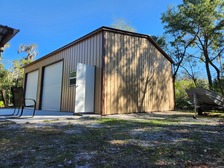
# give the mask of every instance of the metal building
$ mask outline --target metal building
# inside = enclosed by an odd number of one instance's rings
[[[24,85],[26,92],[26,97],[34,98],[37,102],[37,109],[59,111],[82,112],[92,112],[103,115],[123,113],[159,111],[174,110],[174,89],[172,75],[172,59],[154,42],[150,36],[106,27],[102,27],[53,52],[33,62],[25,67],[25,78]]]

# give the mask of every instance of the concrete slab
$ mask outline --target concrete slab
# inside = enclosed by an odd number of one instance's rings
[[[0,109],[0,121],[8,120],[11,121],[15,122],[19,124],[32,123],[42,123],[50,121],[65,122],[70,122],[72,118],[73,120],[78,119],[84,117],[100,117],[100,115],[94,114],[90,114],[74,115],[74,113],[72,112],[66,112],[52,111],[40,110],[36,110],[36,113],[34,117],[31,117],[32,111],[32,109],[25,109],[23,114],[21,118],[14,116],[9,115],[12,114],[14,111],[14,109]]]

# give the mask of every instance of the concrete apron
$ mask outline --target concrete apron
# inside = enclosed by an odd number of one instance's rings
[[[84,117],[100,117],[100,115],[92,114],[88,114],[76,115],[75,116],[73,112],[64,112],[52,111],[40,110],[36,110],[35,116],[33,117],[31,117],[32,111],[33,113],[32,109],[25,109],[22,116],[19,118],[16,116],[9,115],[12,114],[14,111],[14,109],[0,109],[0,122],[6,120],[18,123],[18,124],[35,123],[42,123],[50,121],[66,122],[70,122],[73,119],[78,119]]]

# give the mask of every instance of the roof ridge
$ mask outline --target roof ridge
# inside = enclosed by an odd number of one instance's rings
[[[90,37],[102,31],[109,31],[111,32],[124,34],[128,35],[141,37],[146,38],[164,55],[171,63],[175,63],[174,62],[168,54],[155,42],[151,36],[144,34],[128,31],[105,26],[102,26],[98,28],[83,36],[61,47],[55,50],[40,58],[27,65],[23,66],[26,67],[27,67],[48,57],[65,49],[73,45]]]

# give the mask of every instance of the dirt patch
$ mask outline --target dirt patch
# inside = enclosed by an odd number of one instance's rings
[[[18,124],[7,121],[0,121],[0,167],[129,167],[219,167],[223,167],[224,163],[224,132],[223,115],[212,116],[201,116],[193,119],[193,113],[181,112],[159,112],[155,113],[143,113],[123,115],[116,115],[101,117],[81,117],[74,119],[70,118],[60,119],[52,121],[45,121],[41,123],[32,123]]]

